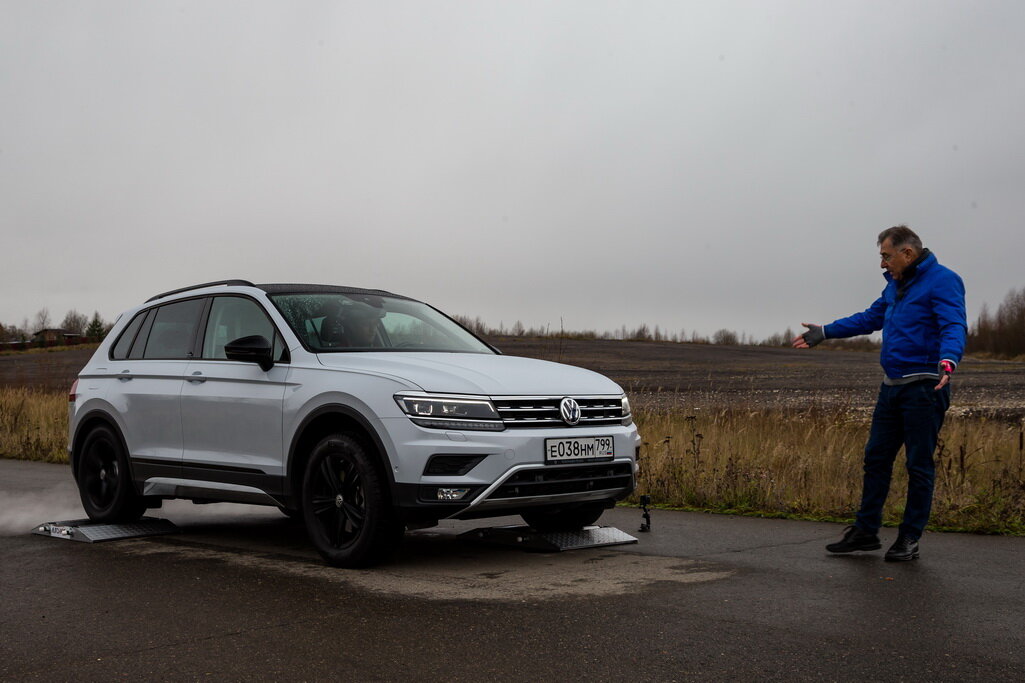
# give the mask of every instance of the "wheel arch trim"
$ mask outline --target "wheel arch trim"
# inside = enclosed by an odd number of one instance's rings
[[[74,434],[72,440],[70,457],[73,476],[77,478],[78,463],[81,447],[90,431],[96,426],[101,424],[111,429],[117,438],[124,453],[129,469],[129,479],[138,494],[138,489],[135,479],[132,458],[125,439],[123,431],[117,420],[108,412],[98,408],[87,411],[82,417],[77,419]]]
[[[310,426],[319,419],[330,416],[335,416],[354,421],[370,439],[377,452],[377,459],[388,483],[389,493],[394,492],[395,482],[388,450],[378,431],[364,414],[352,407],[341,403],[326,403],[309,412],[301,421],[291,438],[287,458],[285,482],[289,489],[286,493],[293,498],[300,492],[295,485],[299,474],[294,466],[300,456],[299,447]]]

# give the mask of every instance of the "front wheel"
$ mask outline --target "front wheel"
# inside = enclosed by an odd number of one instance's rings
[[[569,531],[578,531],[584,527],[591,525],[599,519],[603,513],[605,508],[604,504],[599,502],[582,504],[576,507],[556,509],[547,508],[521,513],[522,517],[526,523],[537,531],[544,532]]]
[[[312,542],[322,557],[331,565],[342,567],[366,567],[380,562],[394,549],[404,529],[395,519],[386,494],[383,478],[360,441],[349,434],[342,433],[325,437],[313,449],[304,474],[302,490],[302,515]]]
[[[83,441],[76,478],[83,507],[91,520],[104,523],[131,522],[138,520],[146,510],[146,501],[134,491],[126,454],[116,433],[108,426],[99,426],[92,429]]]

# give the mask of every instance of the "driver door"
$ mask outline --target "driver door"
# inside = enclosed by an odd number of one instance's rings
[[[202,470],[202,479],[241,482],[247,474],[254,475],[253,485],[259,485],[261,475],[282,476],[284,472],[284,447],[282,433],[282,405],[289,368],[281,337],[259,303],[244,296],[217,296],[212,299],[204,331],[200,357],[192,361],[185,370],[181,399],[184,450],[182,467],[184,477]],[[249,335],[260,335],[272,341],[275,348],[275,365],[267,372],[255,363],[227,360],[224,347],[227,343]]]

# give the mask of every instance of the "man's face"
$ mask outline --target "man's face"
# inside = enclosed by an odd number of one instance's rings
[[[880,244],[880,249],[881,267],[889,272],[894,279],[900,280],[904,271],[918,256],[913,249],[905,245],[898,249],[894,247],[889,237]]]

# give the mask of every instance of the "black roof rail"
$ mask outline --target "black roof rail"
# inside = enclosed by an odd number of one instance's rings
[[[185,287],[165,292],[152,297],[145,302],[147,303],[175,294],[191,290],[220,285],[231,286],[255,286],[251,281],[240,279],[229,279],[204,283]]]

